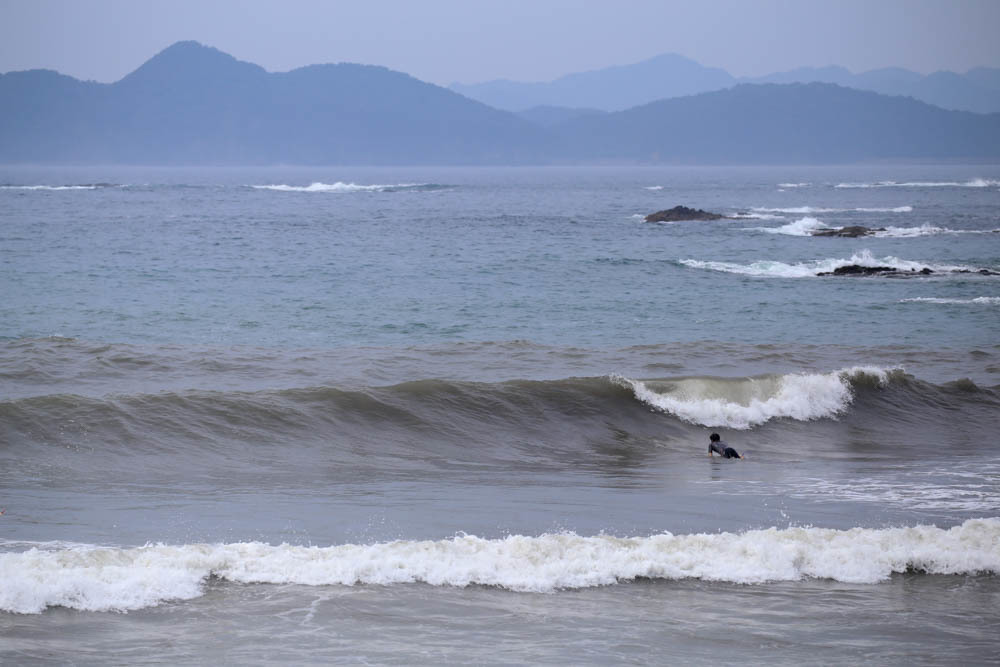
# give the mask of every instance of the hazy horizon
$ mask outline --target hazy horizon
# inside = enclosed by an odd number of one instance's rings
[[[756,76],[803,67],[843,66],[854,73],[887,67],[900,67],[924,74],[942,70],[962,72],[977,66],[1000,67],[1000,49],[992,33],[1000,21],[1000,3],[979,0],[951,3],[922,0],[890,0],[873,6],[852,0],[838,3],[762,0],[752,3],[723,0],[700,4],[631,0],[613,5],[585,6],[563,0],[542,3],[469,4],[445,0],[417,5],[390,0],[360,6],[307,0],[278,4],[261,0],[238,3],[151,2],[140,5],[109,0],[81,4],[57,0],[29,3],[0,2],[0,72],[47,68],[81,79],[110,83],[118,80],[176,41],[195,40],[272,71],[286,71],[311,64],[341,62],[381,65],[439,85],[496,80],[547,81],[572,73],[634,63],[665,53],[677,53],[709,67],[719,67],[736,76]]]

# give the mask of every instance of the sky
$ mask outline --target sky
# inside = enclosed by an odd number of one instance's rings
[[[708,66],[720,67],[737,76],[756,76],[803,66],[841,65],[855,72],[895,65],[925,74],[942,69],[963,72],[974,66],[1000,67],[1000,0],[502,0],[287,0],[280,2],[265,0],[0,0],[0,72],[40,68],[53,69],[80,79],[113,83],[177,40],[195,40],[272,71],[285,71],[314,63],[347,62],[382,65],[440,85],[494,80],[547,81],[565,74],[633,63],[663,53],[678,53]]]

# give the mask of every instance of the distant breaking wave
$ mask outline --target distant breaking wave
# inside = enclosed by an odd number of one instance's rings
[[[827,213],[850,212],[879,212],[906,213],[914,211],[912,206],[903,206],[887,208],[881,207],[837,208],[832,208],[805,206],[799,207],[776,208],[762,207],[753,207],[752,211],[763,212],[780,213],[803,214]]]
[[[812,236],[813,232],[821,230],[830,229],[830,227],[813,217],[804,217],[794,222],[778,227],[763,227],[749,228],[752,230],[775,234],[779,234],[795,236]]]
[[[1000,297],[978,297],[965,299],[949,298],[921,297],[900,299],[900,303],[908,303],[912,302],[919,303],[945,304],[982,305],[1000,305]]]
[[[900,271],[921,271],[924,267],[936,272],[978,271],[978,268],[959,265],[941,265],[901,259],[891,256],[876,258],[866,249],[845,259],[841,258],[825,259],[792,264],[777,261],[763,260],[747,264],[687,259],[680,260],[680,264],[693,268],[704,269],[760,277],[774,277],[793,278],[814,277],[821,273],[831,272],[840,267],[851,265],[868,266],[887,266]]]
[[[910,238],[933,235],[946,234],[973,234],[992,233],[994,230],[956,230],[924,224],[918,227],[903,227],[889,226],[874,232],[872,236],[884,238]],[[808,216],[787,224],[777,227],[753,227],[748,229],[753,231],[794,236],[812,236],[818,231],[837,229],[826,224],[814,217]]]
[[[293,584],[311,586],[393,585],[419,583],[434,586],[494,586],[518,592],[551,592],[621,584],[639,579],[720,581],[749,584],[817,578],[857,584],[872,584],[887,580],[893,573],[916,572],[953,575],[1000,574],[1000,518],[971,519],[949,529],[925,525],[880,529],[773,528],[735,533],[673,535],[667,532],[646,537],[584,536],[568,533],[488,539],[462,534],[449,539],[326,546],[273,545],[257,542],[222,544],[149,545],[131,548],[38,545],[21,552],[0,553],[4,585],[0,590],[0,610],[17,613],[38,613],[55,606],[91,611],[128,611],[201,596],[210,577],[243,584]]]
[[[11,190],[58,191],[81,190],[92,190],[104,188],[119,187],[124,187],[117,184],[107,183],[95,183],[93,184],[61,185],[0,185],[0,189]]]
[[[447,187],[438,184],[418,183],[386,184],[361,185],[353,183],[338,182],[330,184],[315,182],[307,186],[298,186],[282,184],[262,185],[251,185],[253,189],[287,192],[335,193],[380,192],[417,191],[441,189]]]
[[[884,386],[895,371],[876,367],[856,367],[823,374],[791,374],[732,379],[699,377],[667,381],[641,381],[615,375],[612,381],[631,390],[637,399],[656,409],[697,425],[745,430],[773,419],[788,418],[803,421],[834,417],[847,409],[853,399],[853,383],[862,382]]]
[[[976,178],[968,181],[962,182],[949,181],[943,182],[906,182],[886,181],[874,182],[840,183],[835,186],[837,188],[887,188],[891,187],[910,188],[951,187],[966,187],[975,188],[1000,187],[1000,180]]]
[[[780,188],[801,188],[810,187],[812,183],[804,182],[799,183],[779,183],[778,186]]]

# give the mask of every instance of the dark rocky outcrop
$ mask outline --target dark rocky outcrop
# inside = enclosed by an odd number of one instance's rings
[[[885,228],[870,228],[862,226],[846,226],[840,228],[817,230],[812,233],[813,236],[828,237],[841,237],[854,238],[871,235],[877,232],[885,231]]]
[[[691,221],[695,220],[702,221],[707,221],[725,219],[730,219],[726,216],[684,206],[676,206],[670,209],[663,210],[650,214],[645,217],[645,222],[668,222]]]
[[[886,266],[865,266],[853,264],[836,268],[834,271],[817,273],[818,276],[876,276],[897,277],[924,276],[939,273],[927,267],[918,270],[912,269],[908,271]],[[982,268],[984,269],[957,269],[945,272],[955,274],[970,274],[990,276],[1000,276],[1000,271]]]
[[[816,275],[823,276],[887,276],[928,275],[934,273],[934,271],[926,267],[920,270],[901,271],[896,268],[887,266],[865,266],[853,264],[840,267],[831,272],[821,272]]]
[[[970,270],[964,269],[960,269],[953,272],[956,273],[960,273],[975,274],[991,276],[1000,276],[1000,272],[987,269]]]

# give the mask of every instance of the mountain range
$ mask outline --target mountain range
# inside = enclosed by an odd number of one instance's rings
[[[724,80],[721,69],[701,79],[696,68],[685,65],[687,94],[639,104],[614,113],[603,111],[585,97],[574,98],[573,105],[538,107],[515,114],[383,67],[347,63],[309,66],[282,73],[273,73],[196,42],[178,42],[114,84],[84,82],[46,69],[0,74],[0,162],[58,164],[555,164],[578,163],[810,163],[897,159],[1000,159],[1000,115],[947,110],[906,97],[884,95],[826,83],[747,83],[700,93],[697,86]],[[588,90],[585,77],[576,81],[580,90]],[[989,81],[988,70],[977,74]]]
[[[501,80],[472,84],[451,83],[452,90],[497,108],[517,112],[539,107],[586,108],[605,111],[618,111],[661,99],[713,91],[744,83],[827,83],[885,94],[906,96],[947,109],[985,113],[1000,112],[1000,69],[979,67],[962,74],[944,71],[923,75],[901,68],[885,68],[854,74],[842,67],[802,68],[756,77],[737,78],[722,69],[706,67],[686,57],[667,53],[633,64],[565,75],[550,82],[521,82]]]

